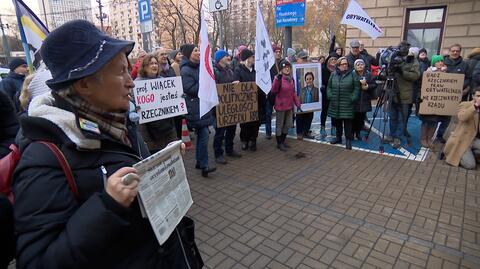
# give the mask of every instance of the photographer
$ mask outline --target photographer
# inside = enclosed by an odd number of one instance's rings
[[[390,106],[390,134],[393,139],[393,148],[399,148],[401,144],[401,137],[405,136],[409,141],[410,137],[407,130],[407,118],[409,114],[409,110],[410,106],[413,102],[413,85],[415,81],[419,79],[420,75],[419,64],[413,53],[409,53],[410,44],[406,41],[402,41],[399,45],[399,49],[396,57],[391,61],[390,66],[395,81],[394,85],[392,102]]]

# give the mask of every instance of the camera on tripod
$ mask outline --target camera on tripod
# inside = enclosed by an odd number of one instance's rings
[[[393,74],[400,68],[401,64],[407,60],[407,55],[403,55],[404,53],[397,47],[390,46],[386,49],[380,51],[379,54],[378,61],[381,67],[381,69],[378,76],[378,80],[384,81],[388,78],[393,78]]]

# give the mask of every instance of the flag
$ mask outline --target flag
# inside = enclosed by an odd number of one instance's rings
[[[361,30],[367,34],[373,39],[378,38],[384,32],[380,28],[368,15],[358,3],[354,0],[350,0],[350,2],[346,10],[344,15],[343,15],[341,23],[344,24],[350,25],[357,28]]]
[[[13,2],[15,9],[23,47],[26,55],[26,60],[29,66],[30,72],[33,72],[33,69],[38,67],[41,61],[40,48],[49,31],[42,22],[28,6],[21,0],[13,0]]]
[[[199,88],[198,95],[200,102],[200,117],[201,117],[210,111],[214,107],[219,104],[218,97],[215,79],[212,66],[211,52],[211,48],[209,43],[208,36],[207,28],[204,17],[204,11],[202,10],[201,18],[200,39],[200,59],[199,82]]]
[[[267,95],[271,88],[272,84],[270,74],[270,68],[274,65],[275,61],[274,55],[272,47],[267,30],[264,23],[263,16],[261,12],[259,0],[257,3],[256,32],[255,59],[256,79],[256,83]]]

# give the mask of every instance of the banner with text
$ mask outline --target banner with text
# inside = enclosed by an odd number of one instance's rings
[[[227,84],[217,84],[217,90],[219,99],[219,103],[216,108],[216,115],[217,127],[223,127],[240,123],[255,121],[259,120],[258,114],[257,85],[252,82],[245,82],[247,83]]]
[[[358,3],[354,0],[350,0],[350,2],[341,20],[341,24],[346,24],[357,28],[361,30],[365,33],[369,35],[373,39],[375,39],[382,35],[383,33],[382,29],[373,21]]]
[[[138,80],[134,81],[136,87],[133,89],[134,101],[137,107],[137,111],[140,117],[139,123],[141,124],[167,118],[169,118],[180,115],[188,114],[184,98],[182,97],[183,93],[183,87],[181,77],[171,77],[167,78],[162,78],[146,80]]]
[[[419,112],[422,115],[457,115],[457,105],[461,102],[464,79],[464,74],[455,74],[439,72],[424,72],[422,81],[421,96],[422,100]]]

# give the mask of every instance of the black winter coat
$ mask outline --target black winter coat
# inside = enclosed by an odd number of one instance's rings
[[[26,117],[21,119],[24,137],[20,145],[22,156],[14,174],[13,190],[15,197],[15,221],[17,237],[17,268],[50,268],[187,268],[176,232],[160,247],[148,219],[142,218],[137,200],[128,208],[123,207],[105,192],[101,166],[106,168],[108,177],[122,167],[131,166],[149,154],[142,139],[137,133],[136,126],[128,122],[128,136],[133,146],[129,147],[112,139],[106,135],[88,133],[76,129],[91,140],[99,142],[98,147],[84,148],[77,146],[71,139],[77,132],[62,129],[51,121],[40,117]],[[30,143],[36,140],[50,141],[58,145],[68,161],[74,176],[79,192],[79,200],[75,198],[68,186],[66,178],[56,158],[47,147],[39,143]],[[53,106],[66,109],[58,99]],[[29,113],[34,109],[30,104]]]
[[[217,64],[215,64],[214,67],[214,71],[216,83],[219,84],[232,83],[234,80],[235,82],[233,70],[229,67],[224,68]]]
[[[480,50],[475,50],[469,55],[469,59],[467,63],[468,67],[468,72],[469,76],[471,79],[470,84],[470,88],[471,92],[478,86],[480,86]]]
[[[15,98],[16,95],[19,96],[18,94],[21,90],[25,77],[25,75],[18,74],[11,71],[6,78],[2,79],[2,81],[0,81],[0,90],[3,90],[8,96],[12,102],[17,112],[18,112],[20,107],[19,100]]]
[[[0,241],[2,245],[0,255],[0,269],[7,269],[10,262],[14,257],[15,251],[14,225],[13,212],[12,205],[6,196],[0,193]]]
[[[448,56],[444,57],[444,62],[447,67],[447,73],[465,74],[464,84],[464,88],[468,87],[470,84],[470,75],[468,71],[468,64],[464,61],[462,57],[460,57],[456,59],[452,59]]]
[[[189,126],[193,128],[198,128],[205,127],[209,126],[213,124],[213,116],[211,110],[200,118],[200,110],[199,103],[200,101],[198,96],[199,88],[199,64],[190,61],[184,57],[182,60],[180,65],[183,88],[186,98],[185,97],[188,112],[185,116]]]
[[[234,80],[237,80],[241,82],[255,82],[256,80],[256,72],[254,68],[253,67],[251,72],[245,65],[241,63],[241,64],[238,65],[234,71]],[[258,111],[259,119],[260,123],[264,123],[265,121],[265,113],[266,95],[257,85]]]
[[[366,71],[363,75],[364,76],[366,80],[368,85],[368,89],[364,91],[361,87],[361,83],[359,81],[360,87],[359,85],[360,91],[359,98],[355,103],[355,112],[368,112],[372,110],[372,106],[371,103],[372,97],[374,97],[377,86],[370,72]],[[361,78],[359,74],[355,72],[357,76],[356,78],[360,81]]]
[[[11,101],[7,94],[0,90],[0,158],[4,157],[10,152],[9,148],[10,144],[15,143],[15,138],[19,129],[19,125],[15,111],[15,110]]]

